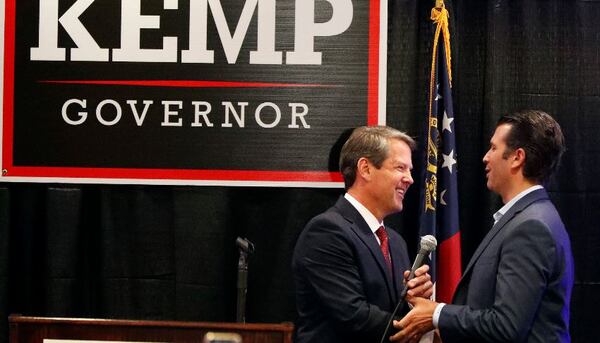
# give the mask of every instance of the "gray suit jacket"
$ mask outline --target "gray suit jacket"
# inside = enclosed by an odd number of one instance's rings
[[[438,325],[443,342],[569,342],[569,308],[573,279],[573,262],[569,238],[557,211],[549,199],[545,190],[541,189],[530,193],[516,203],[493,227],[481,243],[466,268],[454,294],[453,303],[445,306],[440,313]]]
[[[344,197],[340,197],[334,207],[312,219],[307,225],[297,241],[292,262],[296,291],[297,308],[299,316],[296,325],[296,343],[314,342],[319,343],[352,343],[379,342],[391,314],[399,298],[403,285],[403,271],[410,268],[405,242],[397,232],[388,229],[390,251],[394,270],[392,275],[388,269],[379,245],[373,233],[359,213]]]

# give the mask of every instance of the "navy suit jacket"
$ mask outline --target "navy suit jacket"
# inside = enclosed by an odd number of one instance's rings
[[[452,305],[446,305],[441,312],[438,325],[443,342],[569,342],[569,306],[573,280],[573,262],[569,237],[556,209],[549,199],[545,190],[539,189],[528,194],[514,204],[493,227],[480,244],[466,268],[454,294]]]
[[[325,343],[342,342],[379,342],[392,312],[399,298],[403,285],[403,271],[410,269],[405,242],[397,232],[388,229],[390,251],[394,270],[393,276],[388,269],[379,245],[374,235],[360,214],[344,197],[340,197],[334,207],[312,219],[301,233],[295,248],[292,265],[296,290],[297,308],[299,316],[296,326],[296,343],[315,342]]]

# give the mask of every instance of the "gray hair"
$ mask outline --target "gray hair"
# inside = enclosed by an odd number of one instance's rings
[[[343,146],[341,150],[339,164],[341,174],[342,173],[346,189],[349,189],[354,183],[356,179],[357,165],[359,159],[364,157],[368,159],[376,168],[380,168],[383,162],[388,155],[389,140],[396,139],[405,142],[411,150],[414,150],[416,144],[413,138],[403,132],[387,126],[363,126],[355,129]]]

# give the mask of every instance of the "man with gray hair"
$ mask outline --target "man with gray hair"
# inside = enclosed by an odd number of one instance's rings
[[[409,262],[405,241],[397,232],[385,228],[383,221],[385,217],[402,210],[405,193],[413,182],[411,153],[415,145],[414,140],[404,133],[389,127],[357,127],[341,149],[340,167],[344,180],[346,192],[332,208],[312,219],[306,226],[299,238],[295,248],[292,264],[296,288],[297,307],[299,318],[296,327],[296,343],[315,342],[323,343],[352,342],[379,342],[396,304],[399,300],[404,283],[408,281],[409,297],[419,296],[428,298],[433,292],[427,264],[416,270],[416,277],[407,281]]]

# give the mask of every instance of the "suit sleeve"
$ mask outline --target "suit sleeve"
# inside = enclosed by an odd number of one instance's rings
[[[490,342],[517,342],[522,341],[526,338],[552,272],[556,254],[556,244],[549,230],[542,222],[535,220],[529,220],[522,223],[509,232],[500,251],[498,270],[496,278],[496,287],[493,306],[489,308],[476,310],[467,306],[453,305],[447,305],[442,309],[438,323],[443,342],[459,341],[469,338]]]
[[[302,272],[325,308],[327,315],[340,330],[369,341],[379,339],[385,328],[390,314],[367,302],[356,261],[357,256],[349,237],[338,225],[327,220],[321,220],[311,224],[303,242],[304,251],[300,259]]]

